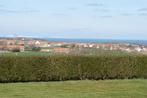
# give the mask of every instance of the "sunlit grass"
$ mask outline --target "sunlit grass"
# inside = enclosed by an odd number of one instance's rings
[[[56,82],[44,82],[34,83],[36,82],[30,83],[16,83],[0,84],[0,98],[147,98],[147,80],[117,80],[91,81],[86,80],[84,81],[74,81]]]

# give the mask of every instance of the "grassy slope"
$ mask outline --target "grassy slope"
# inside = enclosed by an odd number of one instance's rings
[[[86,80],[88,81],[75,81],[57,82],[49,82],[31,83],[16,83],[4,84],[0,84],[0,98],[147,98],[147,80],[116,80],[98,81],[90,81]]]

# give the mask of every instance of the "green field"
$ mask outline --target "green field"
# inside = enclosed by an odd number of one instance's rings
[[[84,50],[81,51],[77,50],[76,50],[68,54],[69,55],[75,55],[90,56],[134,56],[143,55],[140,53],[133,52],[131,53],[127,52],[118,50],[112,50],[114,51],[110,50],[106,50],[92,49],[88,49]],[[47,52],[40,52],[30,51],[27,51],[23,52],[14,52],[0,53],[0,56],[45,56],[60,55],[68,55],[65,53],[61,53]]]
[[[41,52],[10,52],[6,53],[0,53],[0,56],[48,56],[53,55],[53,53],[49,53]]]
[[[45,82],[21,83],[16,83],[0,84],[0,98],[147,98],[147,80],[107,80],[101,81],[103,80],[97,81],[92,81],[86,80],[84,81],[74,81],[56,82]]]

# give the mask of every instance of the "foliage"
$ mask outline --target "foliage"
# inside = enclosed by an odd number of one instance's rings
[[[16,48],[11,51],[13,52],[20,52],[20,49]]]
[[[33,46],[32,49],[32,51],[40,51],[42,49],[39,47]]]
[[[0,82],[17,82],[22,81],[20,82],[31,81],[49,81],[70,80],[82,80],[89,79],[93,80],[106,79],[122,79],[143,78],[147,78],[147,56],[106,56],[108,57],[102,56],[80,56],[64,55],[60,56],[56,55],[51,55],[53,56],[0,56]]]

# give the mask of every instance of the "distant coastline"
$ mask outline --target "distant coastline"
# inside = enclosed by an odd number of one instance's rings
[[[89,43],[125,43],[136,44],[143,45],[147,45],[147,40],[123,40],[119,39],[121,40],[117,39],[118,40],[110,39],[84,39],[80,38],[82,39],[67,38],[43,38],[51,42],[74,42]]]
[[[35,37],[0,37],[1,38],[21,38],[32,39],[45,40],[51,42],[73,42],[77,43],[75,42],[80,43],[120,43],[118,44],[123,43],[127,43],[132,44],[143,45],[147,46],[147,40],[134,40],[120,39],[98,39],[84,38],[41,38],[37,37],[39,38]]]

